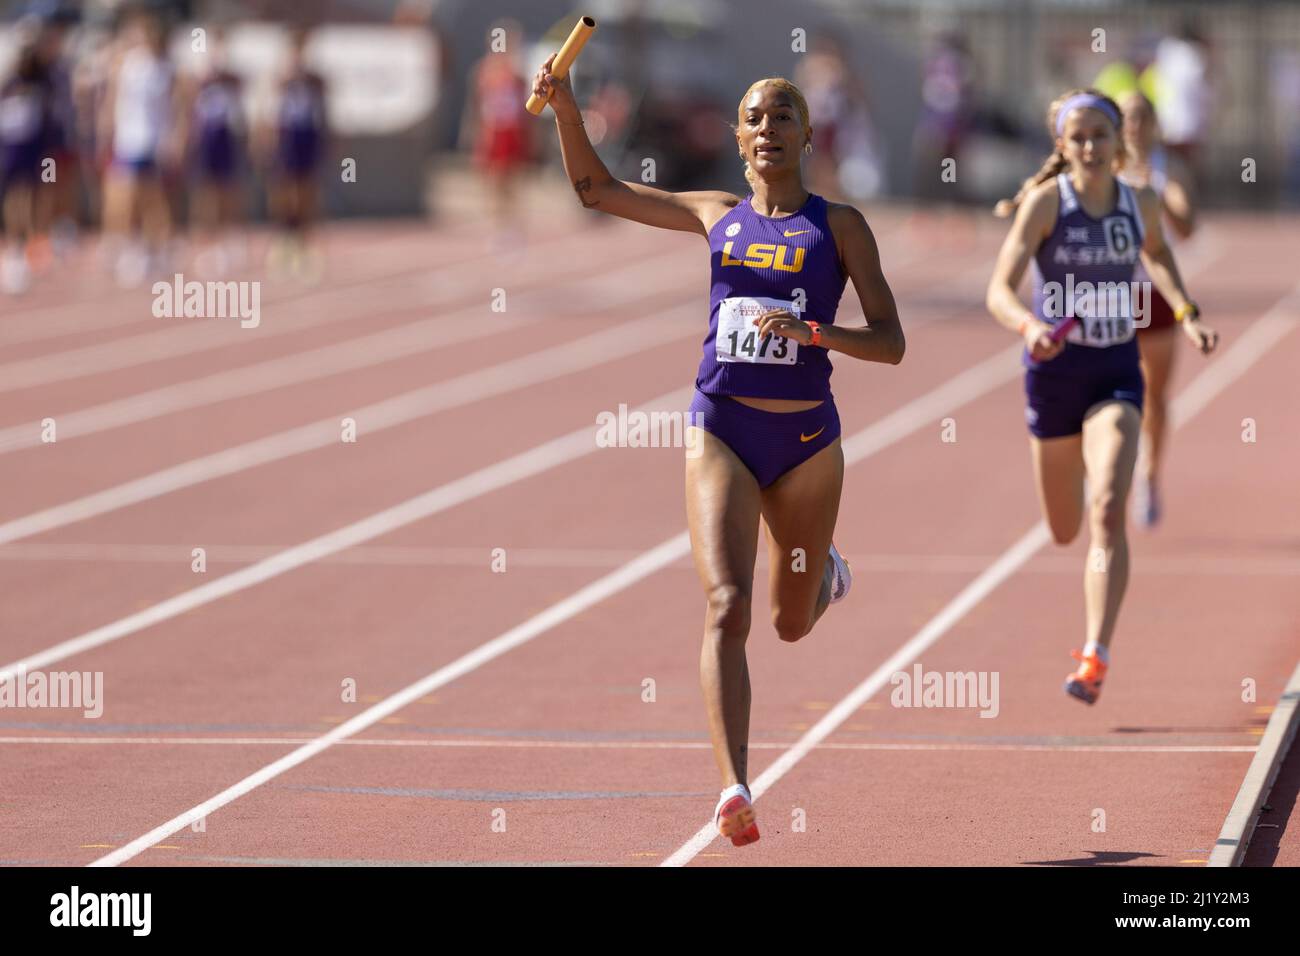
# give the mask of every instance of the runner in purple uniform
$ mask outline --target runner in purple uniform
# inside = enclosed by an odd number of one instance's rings
[[[43,161],[48,155],[53,124],[52,107],[53,89],[36,45],[29,45],[21,49],[12,75],[0,81],[0,216],[3,220],[4,242],[0,262],[0,288],[10,294],[20,294],[29,287],[28,244],[33,240],[37,224],[37,189],[40,183]]]
[[[317,217],[320,176],[326,153],[327,139],[326,87],[322,77],[307,67],[304,53],[310,32],[301,28],[293,33],[289,67],[280,84],[273,125],[264,147],[270,182],[269,197],[272,213],[283,232],[272,244],[268,263],[273,271],[290,270],[310,279],[318,275],[321,266],[318,255],[309,248],[309,232]]]
[[[1109,662],[1109,647],[1129,574],[1125,516],[1140,434],[1143,387],[1134,322],[1148,319],[1150,296],[1131,284],[1139,259],[1203,354],[1215,348],[1218,335],[1200,324],[1196,306],[1189,300],[1161,228],[1159,197],[1149,188],[1134,190],[1115,176],[1124,159],[1120,111],[1112,100],[1093,90],[1074,90],[1058,98],[1049,108],[1048,127],[1056,148],[1037,174],[1026,182],[1014,200],[998,204],[1000,216],[1016,210],[1016,219],[1002,248],[988,288],[987,308],[999,323],[1023,336],[1028,421],[1038,494],[1051,537],[1060,545],[1074,540],[1084,514],[1084,479],[1088,481],[1091,544],[1085,570],[1086,636],[1078,670],[1066,679],[1066,692],[1090,704],[1097,700]],[[1033,310],[1027,310],[1015,292],[1030,261],[1034,264]]]
[[[226,67],[223,36],[215,31],[210,40],[207,56],[208,70],[188,89],[187,132],[188,152],[194,180],[192,211],[197,237],[204,247],[195,257],[196,270],[201,274],[218,276],[241,264],[242,255],[232,233],[242,214],[244,195],[246,124],[243,106],[243,84],[241,78]]]
[[[750,686],[745,653],[760,517],[769,528],[770,590],[774,627],[782,640],[794,642],[807,635],[826,607],[849,592],[849,569],[832,544],[844,470],[839,421],[829,386],[831,349],[860,360],[898,364],[906,346],[891,291],[882,274],[875,240],[863,216],[852,206],[829,203],[803,188],[800,154],[811,149],[812,129],[804,96],[788,80],[773,78],[755,82],[740,101],[735,137],[753,194],[745,198],[719,191],[673,193],[612,177],[590,144],[569,84],[548,74],[554,56],[535,75],[534,92],[551,96],[566,172],[584,206],[652,226],[695,233],[708,241],[712,266],[709,328],[696,380],[694,448],[686,463],[687,513],[695,565],[707,596],[701,675],[715,757],[724,787],[713,816],[719,831],[739,846],[759,839],[747,783]],[[848,278],[853,279],[868,325],[852,328],[834,324],[838,302]]]

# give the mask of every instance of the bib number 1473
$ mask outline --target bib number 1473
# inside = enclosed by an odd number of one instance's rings
[[[785,337],[770,335],[759,337],[758,327],[754,322],[763,312],[778,308],[794,311],[792,302],[761,297],[726,298],[719,304],[716,356],[719,362],[739,362],[794,365],[797,360],[798,343]]]

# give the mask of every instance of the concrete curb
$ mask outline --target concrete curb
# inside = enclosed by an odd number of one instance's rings
[[[1300,665],[1298,665],[1273,711],[1261,740],[1207,863],[1208,867],[1240,867],[1254,830],[1259,813],[1300,725]]]

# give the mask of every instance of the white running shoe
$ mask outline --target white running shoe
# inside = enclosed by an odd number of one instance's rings
[[[852,585],[852,574],[850,565],[838,551],[832,542],[829,555],[833,566],[833,573],[831,585],[831,595],[829,603],[834,604],[846,597]]]
[[[5,251],[0,262],[0,286],[6,294],[13,295],[20,295],[24,293],[30,288],[31,280],[30,271],[24,253],[20,250]]]

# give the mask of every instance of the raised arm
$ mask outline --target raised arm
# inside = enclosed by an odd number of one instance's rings
[[[567,78],[558,80],[548,73],[554,59],[552,54],[534,77],[533,92],[544,96],[550,91],[549,105],[555,114],[565,172],[584,207],[660,228],[696,233],[707,238],[709,229],[741,200],[738,196],[721,191],[669,192],[637,183],[620,181],[613,177],[595,151],[582,125],[582,118]]]
[[[1017,291],[1030,260],[1038,248],[1048,237],[1055,226],[1059,194],[1054,180],[1050,180],[1033,189],[1017,210],[1012,226],[1000,250],[986,294],[986,308],[998,323],[1022,335],[1034,361],[1044,361],[1054,357],[1065,348],[1064,341],[1053,342],[1050,325],[1038,319],[1021,301]]]

